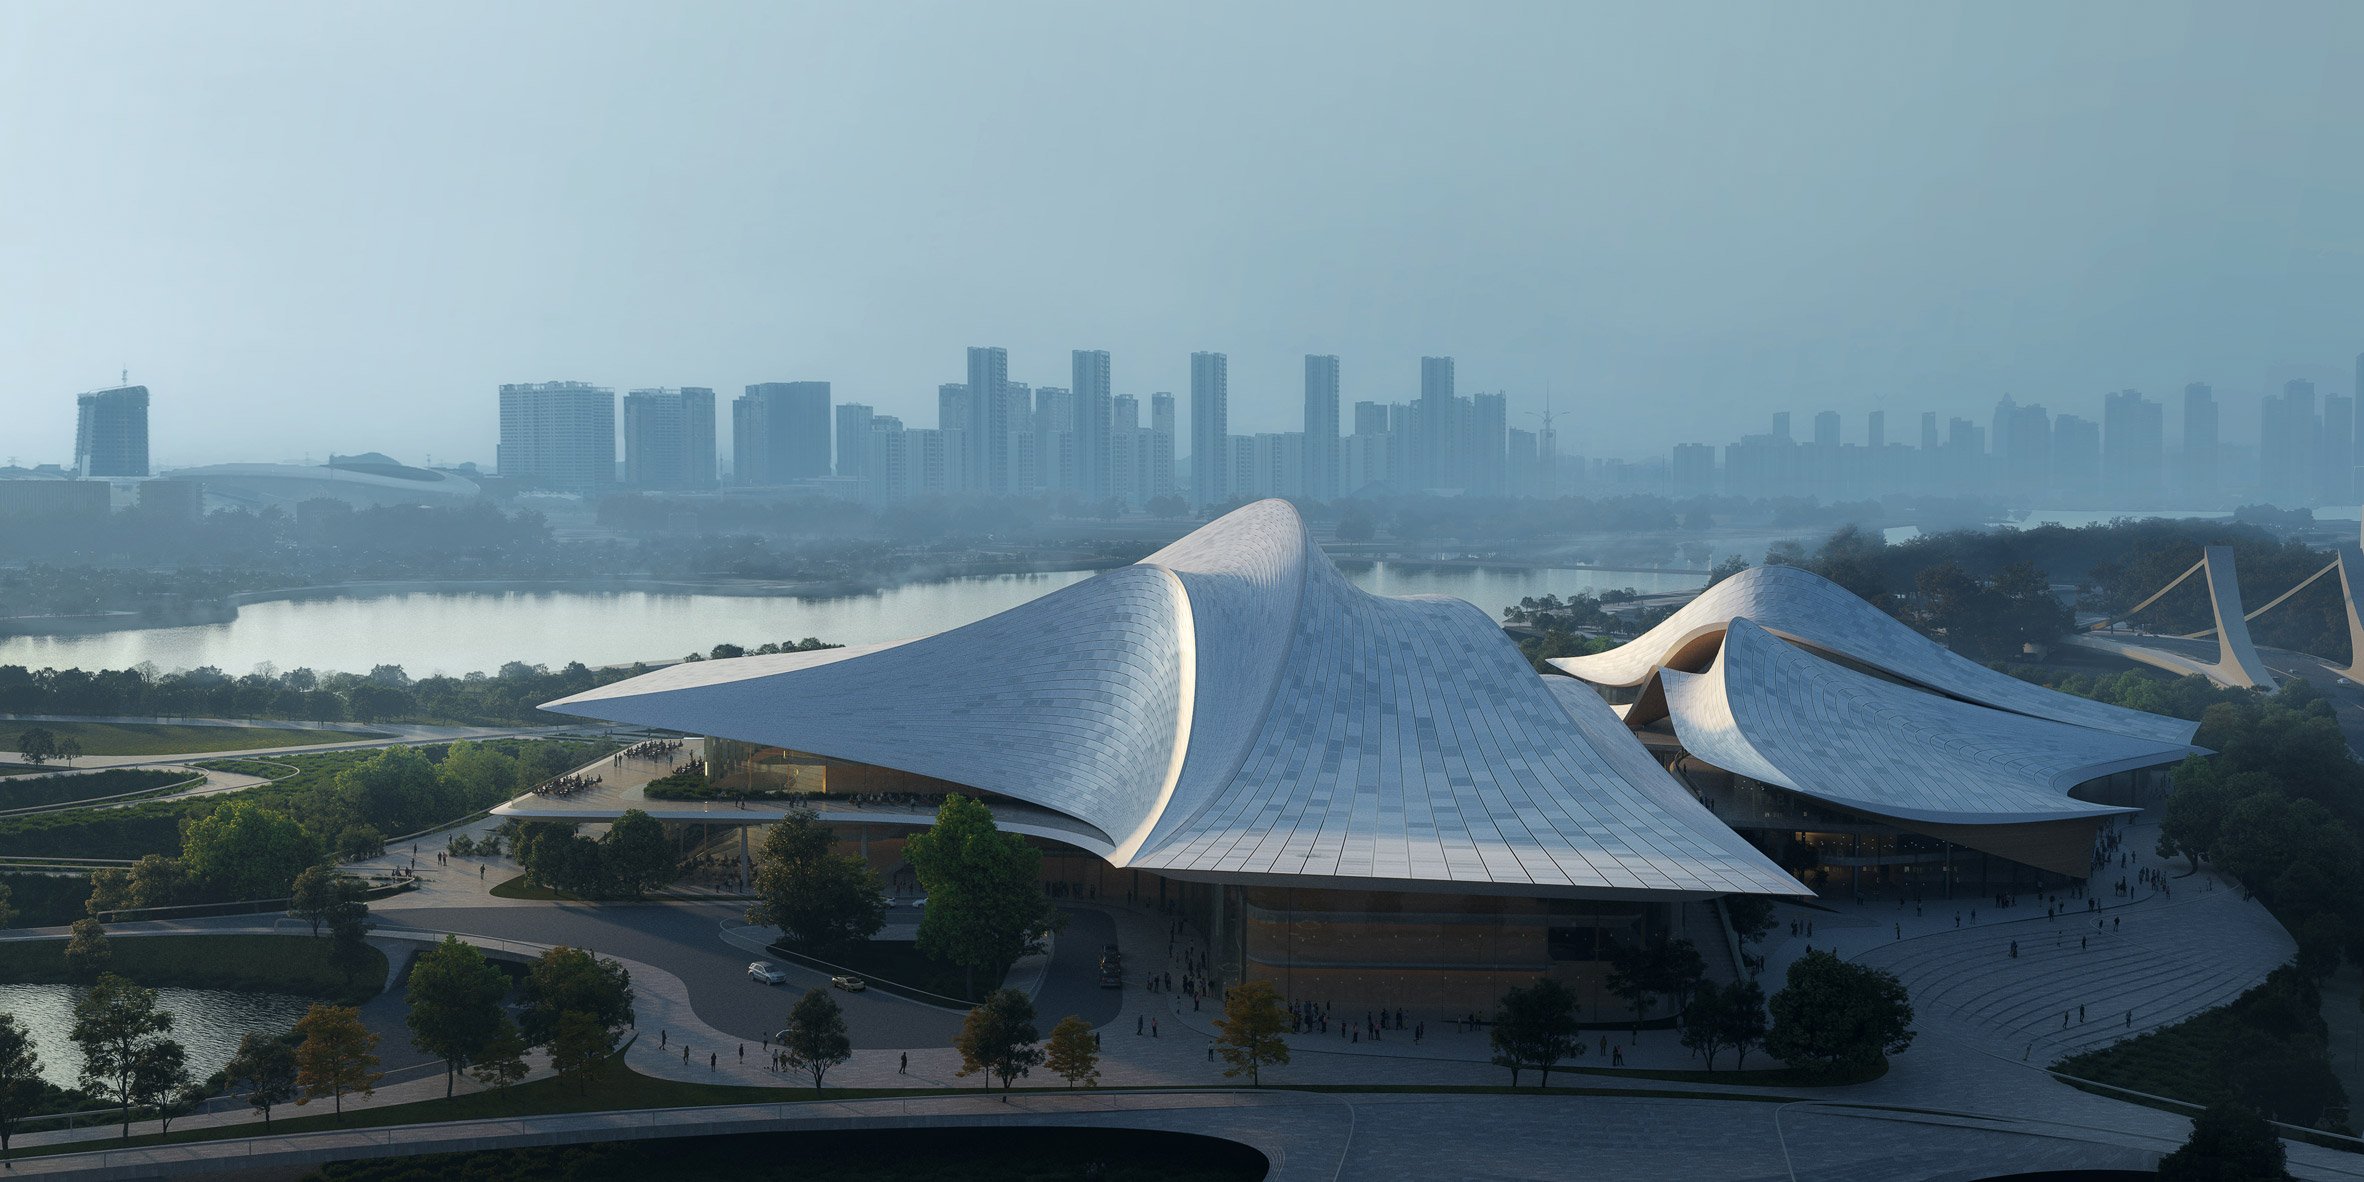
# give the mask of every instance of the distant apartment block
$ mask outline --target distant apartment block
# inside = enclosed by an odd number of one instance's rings
[[[673,490],[707,489],[716,484],[715,393],[711,388],[686,387],[678,389],[647,389],[630,391],[624,398],[626,482],[639,488]]]
[[[501,385],[500,390],[500,433],[496,464],[502,477],[554,489],[582,490],[614,484],[616,477],[616,403],[613,389],[572,381]]]
[[[825,381],[751,383],[733,404],[733,454],[735,483],[754,486],[776,485],[831,476],[831,385]]]
[[[112,388],[78,395],[74,469],[84,477],[145,477],[150,475],[149,427],[148,418],[150,394],[145,385]]]

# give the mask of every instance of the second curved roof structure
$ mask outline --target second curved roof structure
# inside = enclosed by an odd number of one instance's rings
[[[2060,693],[1988,668],[1952,652],[1830,581],[1795,566],[1771,565],[1747,569],[1711,586],[1668,618],[1629,642],[1605,653],[1551,660],[1553,667],[1598,686],[1641,686],[1659,666],[1680,670],[1703,669],[1733,620],[1750,620],[1786,640],[1844,658],[1945,695],[2017,714],[2160,743],[2189,744],[2199,724]]]
[[[2110,773],[2177,762],[2190,751],[2184,745],[2149,741],[1999,711],[1918,690],[1844,668],[1785,642],[1745,618],[1733,620],[1713,665],[1702,674],[1660,670],[1667,713],[1685,751],[1717,767],[1841,806],[1904,821],[1953,825],[2003,825],[2111,815],[2135,810],[2078,801],[2067,794],[2078,784]]]
[[[1456,599],[1384,599],[1355,589],[1323,555],[1288,502],[1263,501],[1233,512],[1145,559],[962,628],[901,644],[682,664],[549,704],[561,712],[740,739],[948,780],[1058,812],[1076,823],[1060,835],[1120,865],[1223,881],[1558,894],[1806,894],[1803,887],[1712,816],[1653,760],[1596,695],[1557,696],[1485,612]]]

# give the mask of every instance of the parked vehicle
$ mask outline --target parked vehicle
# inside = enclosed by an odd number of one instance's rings
[[[1113,943],[1105,946],[1098,967],[1100,988],[1122,988],[1124,983],[1123,972],[1123,958],[1119,947]]]
[[[776,985],[784,983],[787,979],[787,975],[782,969],[767,961],[756,961],[748,965],[748,974],[755,982],[768,985]]]

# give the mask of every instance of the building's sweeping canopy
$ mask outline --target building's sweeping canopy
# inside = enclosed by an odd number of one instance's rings
[[[1693,672],[1706,669],[1732,619],[1747,619],[1786,640],[1846,660],[1937,693],[2009,712],[2165,744],[2188,745],[2198,724],[2059,693],[1977,664],[1931,641],[1859,597],[1809,571],[1794,566],[1770,565],[1745,570],[1711,587],[1642,636],[1605,653],[1551,660],[1553,667],[1593,684],[1614,687],[1639,687],[1660,667]]]
[[[1645,634],[1611,651],[1549,662],[1594,684],[1637,691],[1622,719],[1682,759],[1675,763],[1713,802],[1713,790],[1691,770],[1695,764],[1835,810],[1801,811],[1772,800],[1720,810],[1718,815],[1769,845],[1815,840],[1827,866],[1892,876],[1931,859],[1927,849],[1886,848],[1866,822],[1997,855],[2017,864],[2075,877],[2089,869],[2094,829],[2111,816],[2132,812],[2139,785],[2111,781],[2187,758],[2195,724],[2062,694],[1969,662],[1821,577],[1795,567],[1774,566],[1748,570],[1714,586]]]
[[[1061,815],[1049,831],[1118,865],[1203,881],[1289,886],[1633,898],[1805,893],[1799,883],[1714,817],[1659,765],[1595,692],[1561,678],[1540,678],[1488,614],[1456,598],[1377,598],[1350,585],[1311,540],[1292,505],[1272,499],[1233,512],[1147,558],[965,627],[897,644],[686,663],[549,704],[561,712],[742,740],[964,785]]]

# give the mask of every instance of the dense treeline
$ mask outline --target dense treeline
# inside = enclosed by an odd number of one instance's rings
[[[270,718],[328,722],[432,721],[482,725],[553,723],[563,720],[535,709],[542,703],[647,671],[642,665],[594,670],[575,662],[554,670],[512,661],[494,673],[412,679],[399,665],[382,665],[366,673],[320,673],[304,668],[276,672],[267,668],[236,677],[211,667],[163,674],[149,668],[91,671],[0,666],[0,713],[99,716]]]
[[[2301,967],[2316,978],[2329,974],[2345,957],[2364,963],[2364,794],[2364,767],[2350,751],[2329,702],[2303,680],[2292,680],[2271,697],[2213,704],[2204,712],[2195,742],[2218,752],[2213,758],[2193,757],[2178,767],[2161,825],[2160,854],[2210,862],[2263,901],[2299,942]]]

